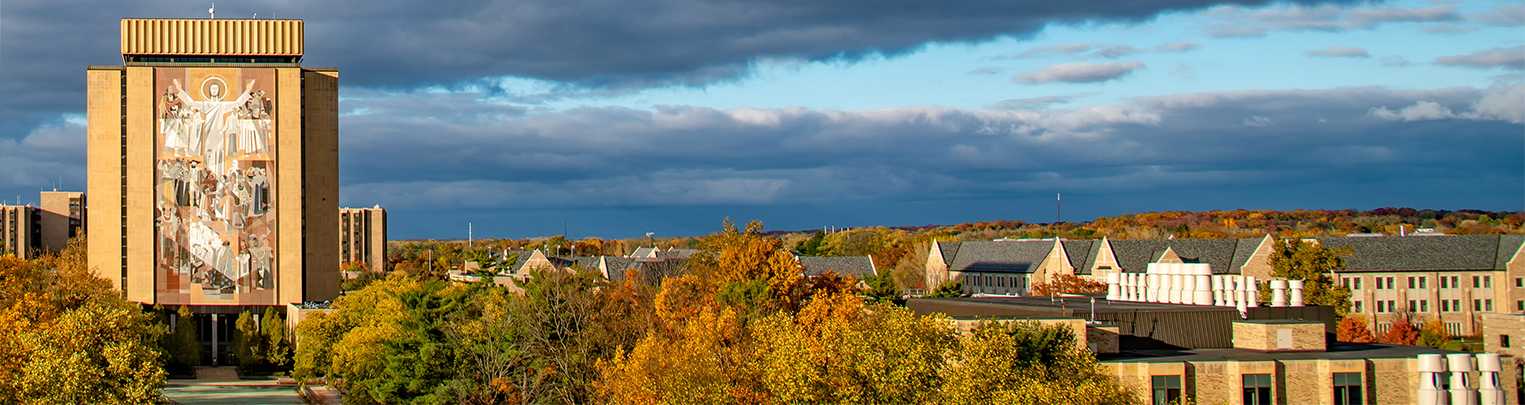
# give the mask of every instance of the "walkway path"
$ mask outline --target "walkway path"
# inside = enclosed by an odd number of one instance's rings
[[[305,404],[294,385],[281,385],[275,380],[241,380],[233,367],[199,367],[196,371],[197,378],[190,380],[170,380],[163,392],[171,403],[180,404]]]

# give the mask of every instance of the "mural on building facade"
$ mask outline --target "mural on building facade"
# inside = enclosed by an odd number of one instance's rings
[[[273,112],[275,71],[268,68],[161,68],[155,69],[156,121],[156,283],[159,302],[174,304],[273,304],[275,300],[275,269],[276,223],[274,209],[275,160]]]

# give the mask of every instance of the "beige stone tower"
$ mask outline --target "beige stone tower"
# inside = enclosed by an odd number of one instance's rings
[[[342,262],[362,264],[368,272],[386,272],[387,216],[386,210],[378,205],[370,208],[341,208],[340,213],[339,231],[340,245],[340,257]]]
[[[256,19],[123,19],[120,23],[123,65],[88,67],[88,190],[91,215],[84,221],[88,229],[89,267],[124,292],[128,299],[145,304],[190,305],[199,312],[229,312],[335,298],[338,293],[338,215],[337,70],[302,67],[304,21]]]

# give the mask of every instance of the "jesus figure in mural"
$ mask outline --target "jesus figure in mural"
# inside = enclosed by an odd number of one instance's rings
[[[236,122],[236,110],[244,106],[251,96],[256,81],[251,79],[237,98],[231,101],[225,101],[222,86],[218,83],[210,83],[205,87],[205,100],[197,100],[186,93],[178,79],[173,79],[171,90],[179,100],[202,116],[201,131],[205,139],[201,144],[203,157],[209,169],[219,174],[224,174],[223,162],[227,154],[228,137],[236,134],[236,129],[231,123]]]

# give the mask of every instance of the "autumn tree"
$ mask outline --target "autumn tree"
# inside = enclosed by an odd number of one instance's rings
[[[1342,342],[1359,343],[1371,343],[1376,340],[1372,332],[1367,326],[1367,318],[1358,314],[1350,314],[1340,320],[1337,326],[1337,340]]]
[[[157,347],[166,329],[156,318],[137,304],[128,302],[112,291],[109,282],[90,273],[85,264],[85,245],[81,239],[73,239],[61,252],[29,261],[10,256],[0,257],[0,403],[146,403],[160,400],[160,390],[165,383],[164,358]]]
[[[940,403],[1017,403],[1038,404],[1057,403],[1080,404],[1123,404],[1136,402],[1130,393],[1118,384],[1117,380],[1104,373],[1088,349],[1080,346],[1073,330],[1063,326],[1045,326],[1034,321],[984,322],[969,334],[960,338],[941,372]]]
[[[1107,294],[1107,284],[1071,274],[1059,274],[1051,277],[1047,282],[1034,283],[1031,289],[1031,296],[1052,296],[1064,294],[1085,295],[1094,296]]]
[[[1400,345],[1415,345],[1418,341],[1420,337],[1420,332],[1413,325],[1407,316],[1401,316],[1400,318],[1393,321],[1391,326],[1386,333],[1383,334],[1379,340],[1382,343]]]
[[[1439,348],[1450,342],[1452,337],[1443,323],[1438,319],[1431,319],[1423,323],[1417,344],[1424,346]]]
[[[927,388],[941,384],[936,366],[943,363],[945,354],[954,347],[953,331],[949,319],[933,316],[920,317],[903,308],[884,305],[866,307],[860,299],[847,293],[815,298],[796,315],[780,313],[752,325],[750,330],[756,341],[754,356],[764,390],[773,401],[788,403],[921,403],[936,402],[935,392]]]
[[[1274,250],[1270,259],[1273,277],[1303,281],[1303,301],[1308,304],[1331,307],[1341,318],[1349,313],[1351,293],[1349,289],[1338,284],[1333,275],[1345,267],[1343,257],[1349,254],[1348,249],[1330,248],[1324,247],[1314,242],[1298,240],[1281,240],[1274,244]],[[1261,288],[1262,300],[1269,300],[1269,290]]]
[[[891,273],[896,286],[903,290],[908,289],[926,289],[925,271],[931,246],[928,241],[920,241],[910,245],[905,255],[896,261]]]

